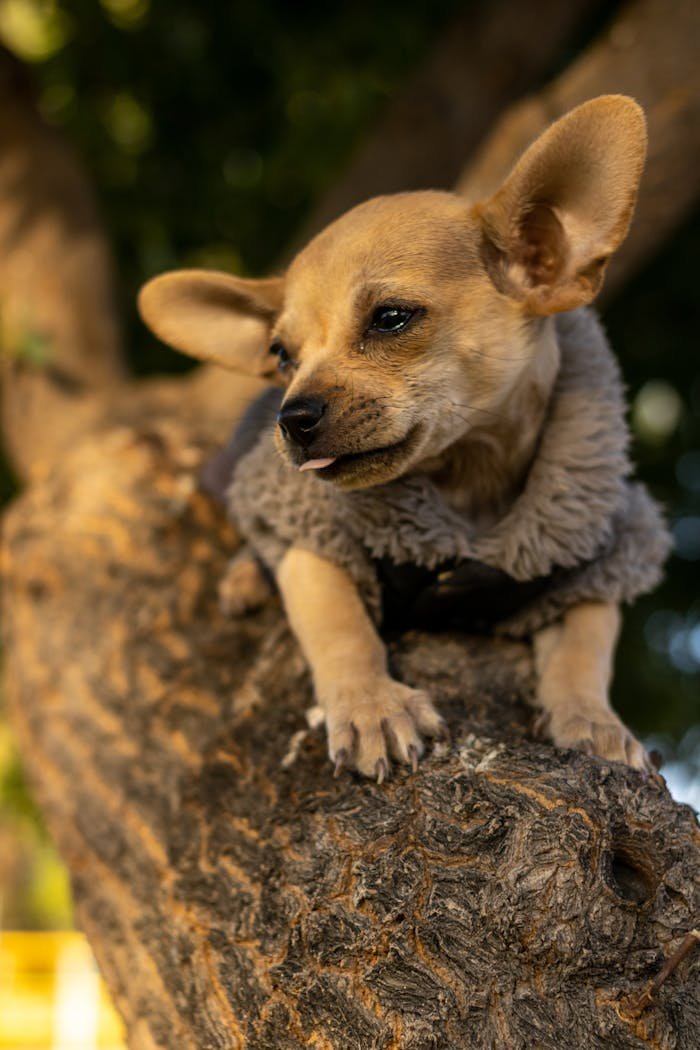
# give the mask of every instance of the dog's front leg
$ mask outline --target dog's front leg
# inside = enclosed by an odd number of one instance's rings
[[[611,760],[622,761],[637,769],[652,769],[651,763],[644,748],[629,731],[611,708],[608,697],[615,649],[620,627],[620,613],[616,604],[600,602],[583,602],[567,610],[560,622],[537,633],[534,638],[535,658],[538,680],[536,701],[541,708],[549,736],[557,746],[578,749]]]
[[[293,547],[287,552],[278,569],[277,579],[290,623],[311,668],[317,699],[325,714],[330,756],[338,769],[353,766],[362,773],[382,781],[389,770],[388,755],[415,768],[423,749],[420,733],[435,735],[444,733],[444,724],[428,695],[396,681],[388,674],[385,648],[372,623],[351,577],[335,564],[308,551]]]

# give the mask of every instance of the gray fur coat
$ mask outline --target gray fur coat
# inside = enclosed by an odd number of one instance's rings
[[[566,608],[584,599],[628,602],[657,585],[671,543],[660,510],[642,485],[631,481],[624,397],[618,368],[596,317],[588,310],[578,310],[555,319],[562,360],[543,433],[523,490],[500,522],[476,535],[468,521],[451,508],[428,477],[415,474],[369,489],[343,492],[309,472],[299,472],[284,461],[273,445],[273,424],[267,426],[235,466],[227,494],[229,513],[262,562],[273,572],[290,545],[299,545],[344,567],[354,579],[374,620],[382,622],[382,564],[408,564],[432,571],[466,564],[510,582],[521,597],[491,618],[490,628],[500,634],[523,638],[558,618]]]

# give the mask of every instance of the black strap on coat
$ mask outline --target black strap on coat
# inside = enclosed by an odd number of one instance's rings
[[[489,633],[497,622],[507,619],[539,596],[563,576],[567,570],[554,569],[552,573],[525,581],[518,581],[505,572],[474,559],[444,562],[431,570],[410,563],[396,564],[388,558],[380,558],[375,563],[382,588],[383,614],[382,627],[385,632],[398,632],[413,628],[435,631],[458,630],[474,633]]]

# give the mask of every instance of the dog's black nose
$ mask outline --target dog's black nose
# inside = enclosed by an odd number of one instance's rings
[[[277,417],[277,421],[282,431],[287,439],[304,448],[308,447],[318,435],[319,424],[326,408],[326,402],[318,397],[307,397],[301,396],[292,399],[283,405]]]

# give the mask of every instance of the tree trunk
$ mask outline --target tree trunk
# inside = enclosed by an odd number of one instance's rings
[[[190,480],[209,442],[183,411],[172,417],[151,400],[129,408],[121,425],[95,432],[14,506],[6,525],[7,681],[13,716],[43,811],[72,873],[77,910],[127,1025],[131,1048],[382,1048],[654,1047],[696,1050],[700,1028],[698,967],[684,961],[638,1017],[631,1005],[696,921],[700,902],[700,843],[693,813],[671,801],[661,779],[533,742],[528,711],[529,653],[523,646],[451,636],[406,635],[392,645],[392,660],[401,679],[433,691],[454,732],[453,746],[437,745],[416,776],[401,772],[382,787],[347,776],[333,781],[321,730],[305,728],[311,693],[305,667],[275,600],[257,616],[230,622],[217,610],[216,582],[236,538]]]
[[[0,419],[4,444],[18,472],[24,476],[69,444],[92,423],[99,402],[124,379],[119,326],[114,306],[110,255],[98,224],[92,191],[72,150],[37,115],[23,68],[0,46]]]
[[[184,379],[134,384],[122,379],[106,266],[106,251],[81,181],[44,186],[52,201],[47,229],[58,231],[75,269],[53,302],[75,337],[53,335],[49,370],[15,353],[5,361],[4,420],[16,464],[33,483],[5,516],[3,560],[7,698],[37,797],[72,875],[78,919],[87,932],[128,1029],[130,1047],[367,1050],[461,1048],[694,1048],[700,1040],[698,957],[686,956],[657,987],[650,984],[696,923],[700,904],[700,843],[693,813],[671,801],[661,779],[534,742],[527,700],[531,686],[530,654],[524,646],[454,636],[405,635],[391,645],[397,675],[434,693],[453,730],[453,744],[436,745],[415,776],[401,771],[382,787],[346,776],[332,780],[322,732],[305,724],[311,696],[307,672],[275,598],[258,615],[227,621],[218,610],[215,581],[239,541],[193,482],[200,463],[230,426],[231,404],[246,400],[256,385],[206,368]],[[17,252],[39,226],[12,222],[22,213],[23,193],[4,197]],[[46,165],[25,164],[22,188],[41,204]],[[3,156],[26,139],[27,126],[19,119],[0,124]],[[28,381],[43,394],[46,415],[19,411]],[[55,271],[54,250],[34,254],[37,281]],[[20,303],[27,292],[12,271],[7,298]],[[37,123],[33,149],[45,148]]]

